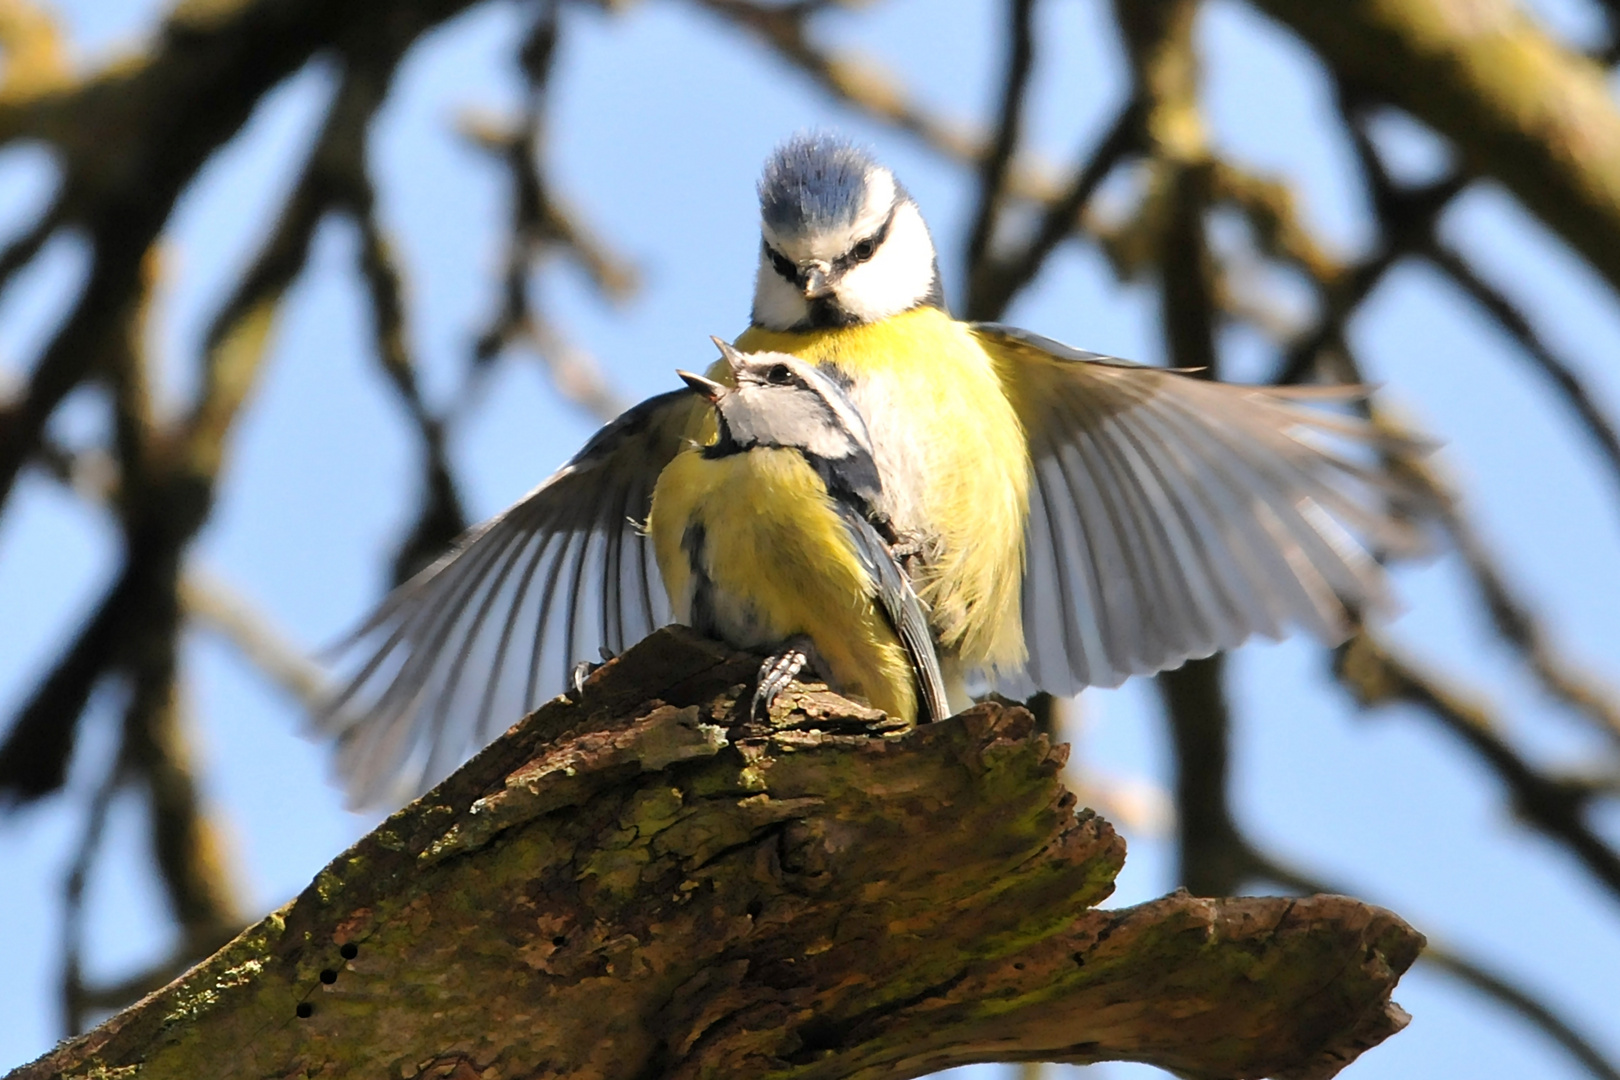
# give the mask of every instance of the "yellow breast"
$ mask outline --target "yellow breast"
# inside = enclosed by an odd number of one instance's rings
[[[740,349],[787,352],[839,370],[850,382],[849,395],[868,423],[885,492],[881,505],[902,532],[929,544],[930,560],[917,585],[942,649],[968,667],[1021,664],[1025,654],[1020,617],[1024,522],[1027,514],[1030,470],[1026,438],[988,355],[965,327],[940,310],[924,307],[869,325],[785,333],[752,327],[735,342]]]
[[[705,629],[742,648],[773,648],[795,635],[807,636],[814,644],[831,685],[866,698],[875,708],[913,723],[917,713],[915,678],[902,645],[875,601],[875,587],[856,555],[852,539],[819,478],[797,451],[761,448],[710,459],[691,448],[678,455],[662,472],[655,488],[648,528],[677,620],[691,623],[693,593],[702,581],[714,626]]]

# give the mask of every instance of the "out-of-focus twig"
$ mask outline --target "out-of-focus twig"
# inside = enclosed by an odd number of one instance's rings
[[[71,74],[59,26],[49,13],[28,0],[0,0],[0,83],[0,103],[27,94],[38,94],[69,85]]]
[[[151,840],[159,874],[183,933],[176,953],[159,968],[182,966],[211,951],[241,925],[218,826],[200,798],[183,732],[178,662],[183,562],[191,539],[208,519],[233,428],[256,383],[281,299],[303,267],[317,223],[355,186],[347,180],[361,167],[358,149],[368,119],[381,104],[397,61],[427,23],[404,18],[367,37],[369,64],[351,65],[339,83],[327,120],[274,230],[206,331],[199,391],[191,407],[172,423],[161,421],[152,405],[142,323],[152,289],[148,275],[140,275],[141,290],[128,296],[95,366],[113,389],[118,482],[107,487],[125,538],[125,566],[86,630],[30,702],[0,750],[0,782],[18,798],[37,797],[59,786],[89,691],[104,675],[120,674],[128,683],[122,761],[129,781],[144,791],[151,807]],[[53,361],[48,350],[21,409],[40,401],[40,372],[72,379],[74,367]],[[117,269],[102,246],[98,247],[92,278]],[[76,1001],[89,1000],[82,985],[68,985],[63,993]],[[64,974],[77,983],[77,964],[69,957]],[[151,237],[136,227],[119,237]],[[84,333],[102,332],[92,319]],[[149,253],[142,262],[152,268],[158,261]]]
[[[559,199],[547,179],[543,163],[550,77],[559,29],[556,3],[539,4],[534,22],[520,48],[519,57],[528,92],[520,120],[509,124],[471,117],[463,119],[463,132],[473,143],[494,155],[506,176],[510,192],[511,214],[501,276],[501,302],[475,346],[475,358],[482,366],[513,344],[527,345],[547,367],[553,384],[565,397],[602,421],[610,420],[628,406],[628,399],[612,385],[594,356],[568,343],[566,336],[535,308],[529,280],[536,263],[555,255],[571,258],[583,268],[597,289],[612,300],[624,299],[636,286],[635,272],[586,229],[578,215]]]
[[[1007,57],[999,115],[991,140],[979,163],[978,202],[968,234],[965,259],[968,270],[968,309],[978,308],[977,295],[983,287],[974,278],[990,268],[989,254],[993,237],[1002,214],[1009,172],[1020,141],[1030,76],[1034,65],[1034,0],[1010,0]]]
[[[806,74],[839,100],[863,113],[915,135],[926,144],[950,158],[963,162],[978,162],[984,157],[983,138],[959,125],[936,117],[913,103],[903,89],[869,59],[837,55],[814,43],[809,30],[809,18],[829,4],[796,4],[778,5],[742,0],[692,0],[695,4],[764,41],[777,55]]]
[[[55,200],[26,230],[8,243],[0,252],[0,289],[7,285],[14,275],[33,260],[47,242],[63,224],[65,217],[60,200]]]
[[[183,719],[175,637],[149,636],[149,649],[132,675],[129,701],[124,721],[126,758],[134,780],[144,785],[150,808],[150,834],[155,862],[171,908],[183,934],[175,954],[192,962],[208,955],[239,931],[246,916],[235,885],[236,875],[222,822],[200,793]]]
[[[1133,80],[1157,191],[1147,218],[1152,255],[1160,277],[1160,318],[1165,330],[1169,365],[1215,376],[1219,358],[1215,343],[1216,308],[1205,220],[1211,198],[1211,167],[1198,97],[1198,64],[1193,30],[1198,0],[1117,0],[1114,8],[1132,64]],[[1231,720],[1225,692],[1223,659],[1220,655],[1191,662],[1156,677],[1174,745],[1174,788],[1180,826],[1178,831],[1179,881],[1198,896],[1229,895],[1241,884],[1243,868],[1229,859],[1238,832],[1226,799]]]
[[[1339,360],[1345,379],[1358,379],[1347,367],[1345,329],[1351,316],[1401,259],[1424,248],[1441,214],[1470,179],[1460,173],[1417,187],[1399,185],[1390,177],[1366,129],[1373,104],[1357,87],[1337,82],[1337,107],[1362,174],[1379,229],[1375,249],[1354,265],[1335,267],[1325,249],[1309,237],[1290,200],[1269,185],[1244,184],[1232,173],[1224,179],[1228,194],[1245,211],[1260,236],[1277,244],[1277,255],[1305,271],[1318,283],[1322,307],[1318,322],[1290,345],[1271,381],[1284,385],[1305,381],[1327,355]]]
[[[346,78],[365,89],[337,102],[346,112],[333,120],[344,128],[344,135],[323,144],[330,158],[324,167],[329,191],[329,208],[350,215],[359,233],[359,271],[370,310],[373,351],[389,383],[396,389],[419,442],[422,465],[420,505],[413,524],[396,550],[390,580],[401,583],[440,555],[468,525],[447,452],[445,422],[425,401],[419,381],[419,369],[409,337],[404,268],[378,217],[376,192],[367,157],[369,122],[385,95],[398,56],[386,53],[351,57]]]
[[[1299,33],[1340,77],[1411,113],[1453,142],[1473,169],[1497,177],[1534,213],[1584,257],[1616,287],[1620,289],[1620,113],[1598,65],[1557,43],[1521,6],[1509,0],[1471,0],[1466,4],[1435,0],[1355,0],[1325,5],[1316,0],[1258,0],[1257,6]]]
[[[1232,205],[1242,213],[1253,229],[1260,249],[1270,257],[1294,266],[1320,286],[1331,290],[1347,269],[1303,223],[1292,189],[1283,181],[1257,175],[1228,161],[1216,161],[1211,168],[1211,195],[1214,200]]]
[[[1047,202],[1033,237],[1025,246],[1014,252],[985,258],[978,267],[970,269],[969,281],[977,283],[966,304],[966,313],[971,319],[991,320],[1000,317],[1014,296],[1032,281],[1060,243],[1077,232],[1084,209],[1103,181],[1140,142],[1141,104],[1134,97],[1123,106],[1094,149],[1075,170],[1069,183]]]
[[[190,620],[218,632],[251,664],[298,702],[311,707],[319,700],[323,676],[320,668],[255,609],[254,605],[224,580],[193,565],[184,571],[179,588],[184,615]],[[56,480],[90,502],[106,505],[116,495],[118,470],[114,461],[98,451],[71,452],[50,442],[40,459]]]
[[[1548,379],[1574,415],[1603,460],[1611,482],[1620,494],[1620,433],[1571,365],[1558,356],[1534,329],[1527,315],[1494,286],[1484,280],[1462,255],[1446,242],[1434,238],[1423,252],[1430,261],[1513,338],[1524,356],[1538,372]]]
[[[1620,475],[1620,449],[1614,428],[1567,365],[1539,338],[1522,312],[1475,273],[1466,261],[1437,236],[1438,215],[1463,185],[1460,178],[1448,178],[1426,188],[1403,191],[1388,173],[1367,133],[1368,102],[1341,86],[1340,109],[1376,208],[1384,237],[1382,253],[1348,274],[1350,288],[1332,304],[1336,313],[1348,313],[1341,303],[1377,279],[1371,264],[1387,268],[1397,253],[1412,253],[1428,259],[1470,295],[1518,343],[1524,354],[1559,386],[1588,433]],[[1404,461],[1395,466],[1419,474],[1422,486],[1433,492],[1449,536],[1462,557],[1498,633],[1521,654],[1544,688],[1555,698],[1591,721],[1612,739],[1620,739],[1620,697],[1559,654],[1529,606],[1516,595],[1505,574],[1461,508],[1460,501],[1427,461]],[[1345,348],[1340,355],[1354,381],[1365,381]],[[1287,381],[1302,353],[1296,352],[1280,377]]]
[[[1524,1019],[1556,1042],[1597,1080],[1620,1080],[1620,1067],[1609,1061],[1596,1046],[1559,1015],[1553,1008],[1498,973],[1431,937],[1420,959],[1423,963],[1439,969]]]
[[[1430,936],[1418,962],[1437,968],[1516,1015],[1552,1039],[1597,1080],[1620,1080],[1620,1068],[1608,1060],[1601,1051],[1550,1006],[1483,963]],[[1246,866],[1246,875],[1253,881],[1268,882],[1302,894],[1358,894],[1359,890],[1305,872],[1251,846],[1245,839],[1240,857]]]
[[[1569,848],[1620,899],[1620,857],[1582,820],[1586,806],[1600,791],[1566,783],[1538,771],[1483,721],[1481,709],[1363,637],[1341,652],[1337,671],[1364,704],[1398,698],[1424,706],[1426,713],[1465,737],[1514,795],[1521,812],[1529,822]],[[1499,634],[1525,658],[1527,664],[1547,691],[1613,738],[1617,727],[1615,696],[1563,657],[1553,646],[1528,606],[1519,600],[1452,494],[1427,461],[1391,462],[1392,467],[1419,474],[1420,487],[1432,491],[1445,528],[1464,561]],[[1385,169],[1364,129],[1366,104],[1350,94],[1340,95],[1345,119],[1382,226],[1382,249],[1366,262],[1335,275],[1325,262],[1311,276],[1324,284],[1329,307],[1315,341],[1341,334],[1342,322],[1400,252],[1446,261],[1447,256],[1434,234],[1438,213],[1462,186],[1455,177],[1415,191],[1398,188]],[[1268,206],[1285,227],[1287,206],[1261,189],[1250,189],[1249,202]],[[1300,362],[1314,352],[1314,341],[1294,350],[1280,377],[1286,380],[1302,372]],[[1309,248],[1296,238],[1287,245],[1297,266],[1310,270]],[[1341,339],[1340,359],[1347,377],[1362,382],[1361,373]],[[1505,328],[1514,333],[1512,306],[1484,304],[1488,312],[1506,314]],[[1533,337],[1519,340],[1528,353],[1538,344]],[[1298,228],[1287,228],[1277,235],[1302,234]]]
[[[312,709],[321,700],[325,682],[322,671],[304,652],[294,645],[247,600],[223,580],[194,566],[186,572],[181,584],[181,598],[185,613],[189,619],[220,634],[254,667],[301,705]]]
[[[121,742],[87,803],[85,819],[63,887],[63,911],[61,957],[59,978],[65,1031],[76,1033],[84,1030],[93,1005],[87,1000],[89,993],[84,980],[84,935],[85,895],[90,871],[99,852],[109,812],[116,795],[127,778]]]
[[[1483,705],[1422,670],[1416,662],[1400,657],[1393,647],[1364,631],[1339,650],[1336,671],[1364,708],[1402,701],[1419,707],[1439,721],[1485,761],[1509,790],[1515,810],[1544,834],[1570,851],[1620,904],[1620,854],[1604,841],[1585,819],[1591,798],[1587,792],[1544,776],[1500,736],[1500,724]]]
[[[159,250],[148,256],[137,313],[111,354],[104,374],[112,390],[115,452],[121,476],[115,504],[125,543],[127,575],[135,601],[126,612],[107,674],[119,673],[128,688],[122,716],[120,762],[131,784],[144,789],[149,807],[148,828],[154,863],[182,935],[177,954],[199,959],[233,935],[243,921],[221,828],[199,794],[182,712],[179,664],[180,609],[176,587],[187,523],[196,528],[202,520],[185,515],[197,494],[176,465],[176,443],[157,415],[146,324],[162,263]],[[81,718],[68,713],[60,721],[73,725]]]
[[[1421,485],[1436,493],[1446,530],[1463,562],[1497,633],[1520,654],[1544,690],[1616,743],[1620,743],[1620,693],[1561,654],[1538,616],[1518,594],[1495,556],[1462,508],[1461,500],[1431,462],[1406,461],[1400,467],[1418,474]]]
[[[211,154],[241,128],[267,91],[337,39],[372,33],[370,9],[312,0],[221,0],[205,5],[180,5],[169,19],[151,51],[65,86],[47,77],[16,86],[0,102],[0,141],[33,137],[51,145],[61,166],[62,224],[82,228],[93,254],[84,288],[32,368],[24,393],[0,412],[0,506],[4,506],[18,471],[37,451],[47,422],[63,399],[94,372],[104,369],[139,300],[140,268],[178,198]],[[443,0],[411,9],[390,24],[390,33],[413,37],[467,5],[471,0]]]
[[[1438,236],[1439,215],[1466,183],[1461,173],[1423,188],[1402,188],[1390,175],[1366,131],[1371,103],[1355,91],[1341,85],[1339,96],[1340,111],[1374,203],[1385,242],[1375,261],[1386,268],[1399,254],[1420,254],[1456,285],[1514,340],[1534,368],[1551,382],[1596,447],[1614,483],[1620,487],[1620,433],[1569,363],[1560,358],[1535,330],[1529,317],[1501,291],[1482,278],[1453,246]],[[1318,279],[1331,284],[1332,278],[1317,274]]]

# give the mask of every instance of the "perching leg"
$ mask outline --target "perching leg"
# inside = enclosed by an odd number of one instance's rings
[[[584,683],[588,677],[607,662],[615,658],[615,655],[604,646],[599,649],[602,662],[594,662],[582,660],[574,665],[571,675],[571,683],[576,693],[583,693]]]
[[[807,638],[799,637],[785,641],[780,651],[767,657],[760,667],[756,690],[752,701],[751,712],[753,719],[762,721],[768,718],[769,709],[779,694],[789,686],[804,668],[812,663],[813,647]]]

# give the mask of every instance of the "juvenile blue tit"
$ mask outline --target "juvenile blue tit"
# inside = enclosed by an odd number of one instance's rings
[[[718,340],[730,385],[681,371],[682,379],[715,408],[715,439],[680,452],[657,478],[647,527],[676,620],[740,648],[771,651],[762,667],[753,707],[761,712],[808,661],[835,689],[863,697],[876,708],[906,721],[941,719],[949,712],[926,614],[890,549],[889,521],[874,509],[882,490],[865,423],[836,383],[811,364],[782,353],[743,354]]]
[[[865,420],[881,484],[872,508],[890,523],[929,619],[954,709],[965,704],[969,676],[1010,695],[1108,686],[1298,626],[1331,644],[1387,602],[1384,573],[1366,551],[1416,547],[1415,529],[1390,508],[1421,505],[1419,493],[1362,461],[1374,451],[1414,449],[1331,406],[1363,397],[1364,389],[1234,386],[1087,353],[1012,326],[955,321],[945,309],[935,250],[918,206],[889,170],[840,139],[802,135],[774,152],[759,184],[761,231],[751,322],[736,347],[795,355],[835,381]],[[353,796],[377,798],[390,782],[433,780],[527,709],[565,686],[575,660],[629,645],[671,617],[646,540],[631,523],[646,520],[656,479],[687,442],[713,437],[712,409],[688,390],[651,398],[605,428],[560,472],[388,598],[351,641],[348,683],[324,713]],[[709,369],[710,379],[732,381],[724,361]]]

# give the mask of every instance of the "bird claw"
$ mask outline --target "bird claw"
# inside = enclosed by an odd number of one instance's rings
[[[891,556],[910,576],[915,576],[920,564],[925,566],[937,560],[939,553],[939,544],[936,538],[932,538],[919,531],[895,532],[894,542],[889,545]]]
[[[582,660],[574,665],[571,675],[571,683],[576,693],[583,693],[585,681],[606,663],[616,658],[614,654],[603,645],[599,650],[601,662]]]
[[[810,662],[808,649],[798,644],[789,643],[781,652],[767,657],[761,665],[751,707],[751,715],[754,720],[764,722],[768,717],[769,709],[781,692],[786,689]]]

